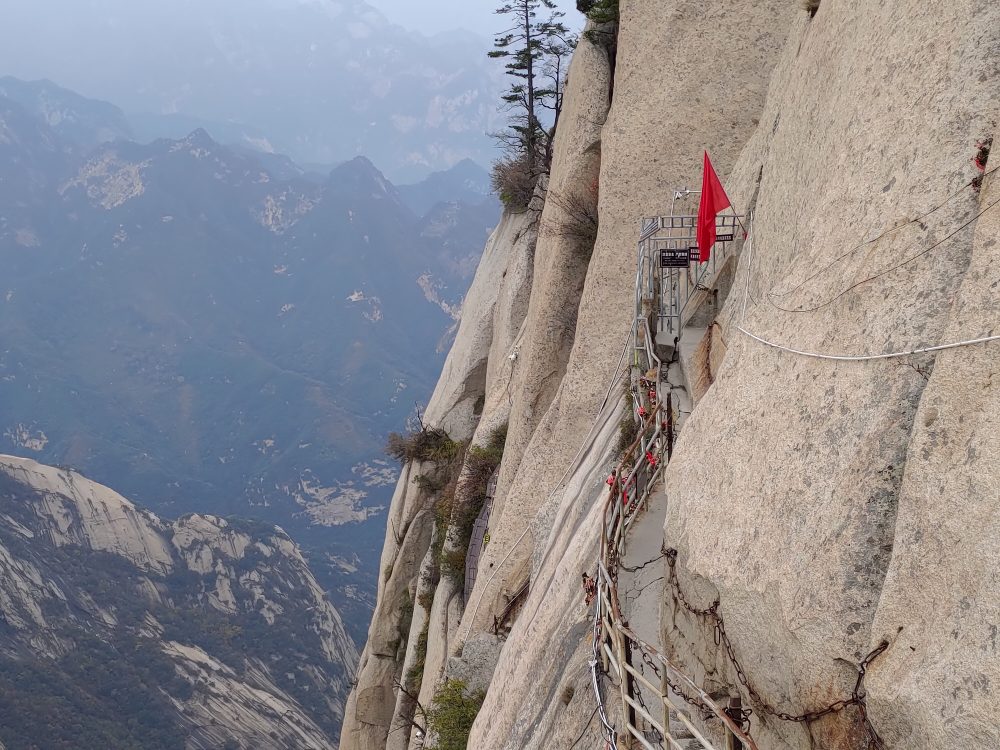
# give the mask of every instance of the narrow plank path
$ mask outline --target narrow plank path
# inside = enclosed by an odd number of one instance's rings
[[[649,497],[647,509],[641,510],[626,536],[626,546],[619,575],[618,589],[624,616],[638,636],[662,651],[660,620],[660,611],[666,596],[666,569],[663,549],[663,533],[667,510],[667,498],[661,483]],[[684,420],[691,410],[691,402],[684,375],[678,362],[666,366],[666,382],[674,384],[673,396],[678,407],[677,432],[682,428]],[[647,687],[637,684],[635,689],[650,714],[662,720],[663,711],[661,698]],[[692,750],[700,750],[701,746],[676,717],[671,716],[674,737],[681,745]],[[651,663],[645,662],[639,654],[634,654],[633,665],[648,679],[656,685],[661,681]],[[647,740],[655,747],[666,747],[664,740],[655,729],[650,728],[646,733]]]

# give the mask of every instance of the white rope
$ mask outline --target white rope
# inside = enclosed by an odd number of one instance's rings
[[[754,340],[772,348],[813,359],[860,362],[893,359],[987,343],[1000,340],[1000,335],[992,335],[933,346],[917,348],[889,353],[856,355],[848,354],[830,354],[797,349],[768,340],[750,331],[745,328],[747,302],[749,295],[754,250],[752,237],[748,237],[749,252],[746,281],[741,320],[737,330]]]
[[[606,741],[611,745],[615,745],[617,740],[617,732],[608,719],[604,702],[599,683],[597,667],[599,658],[601,622],[601,615],[603,604],[603,587],[598,581],[593,636],[592,658],[588,663],[590,668],[592,685],[597,703],[601,721],[603,725],[603,733]]]
[[[1000,335],[996,335],[930,347],[924,347],[911,350],[875,355],[833,355],[799,350],[781,345],[767,340],[752,333],[741,327],[737,327],[739,331],[751,338],[770,347],[802,356],[819,359],[843,361],[869,361],[898,358],[986,343],[1000,340]]]

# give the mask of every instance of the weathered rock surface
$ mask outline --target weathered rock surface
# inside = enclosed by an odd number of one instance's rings
[[[998,361],[990,348],[875,362],[833,362],[802,357],[751,341],[734,329],[742,314],[743,286],[738,283],[724,314],[724,338],[730,344],[720,374],[685,428],[665,481],[671,507],[665,529],[667,544],[679,549],[683,581],[705,606],[717,595],[735,648],[752,683],[778,710],[801,713],[850,696],[856,677],[855,665],[885,638],[891,650],[870,668],[871,701],[880,706],[875,722],[895,747],[903,740],[930,748],[980,744],[984,706],[996,703],[986,676],[997,677],[996,656],[972,672],[934,641],[917,606],[903,606],[902,591],[949,590],[948,576],[927,575],[895,557],[934,557],[942,533],[917,498],[943,503],[934,512],[947,514],[947,492],[938,496],[935,465],[972,464],[963,442],[927,441],[942,433],[921,424],[918,413],[970,405],[964,394],[946,395],[954,379],[937,371],[938,360],[984,375],[974,363]],[[756,334],[800,350],[875,355],[990,334],[993,322],[977,318],[960,303],[963,286],[982,304],[995,306],[997,291],[968,270],[973,251],[973,231],[957,231],[985,205],[967,184],[977,172],[970,163],[976,141],[995,134],[1000,113],[995,50],[1000,39],[1000,10],[984,3],[873,5],[825,1],[813,21],[796,28],[773,79],[761,125],[727,183],[736,204],[746,206],[760,185],[753,227],[754,259],[745,325]],[[807,725],[779,722],[758,709],[756,734],[766,748],[856,748],[862,740],[855,709]],[[735,674],[704,628],[682,612],[670,612],[665,635],[676,656],[724,692],[734,690]],[[930,659],[966,689],[964,728],[952,720],[960,701],[931,691],[915,697],[921,659]],[[962,497],[974,515],[977,497],[997,496],[987,477],[996,465],[984,450],[981,483]],[[988,611],[970,610],[965,627],[971,640],[985,646]],[[906,705],[889,697],[901,689],[902,663],[914,665]],[[743,257],[738,278],[745,280],[749,265]],[[883,589],[889,569],[896,571],[890,588]],[[927,392],[929,376],[942,387]],[[952,200],[913,224],[949,196]]]
[[[432,468],[411,463],[402,474],[391,504],[376,609],[357,675],[357,685],[347,703],[340,750],[405,747],[418,741],[406,713],[410,702],[400,699],[396,683],[404,680],[416,658],[414,649],[424,633],[424,676],[419,692],[420,702],[428,705],[451,653],[450,641],[461,615],[462,593],[445,577],[434,588],[426,585],[433,566],[428,555],[434,530],[433,499],[419,486],[416,477]],[[428,425],[445,429],[454,441],[471,441],[506,421],[510,406],[507,388],[517,356],[511,359],[526,314],[539,217],[534,206],[521,213],[507,212],[487,245],[479,269],[464,302],[460,326],[440,380],[423,418]],[[429,611],[415,612],[425,607],[417,599],[433,598]],[[403,613],[410,607],[414,613],[407,622]]]
[[[753,213],[752,248],[720,290],[729,296],[716,320],[703,308],[689,334],[711,332],[710,377],[695,388],[696,406],[686,421],[666,476],[665,544],[678,550],[679,583],[697,607],[717,599],[736,654],[754,688],[781,712],[804,713],[852,696],[859,662],[885,641],[890,645],[867,669],[868,716],[888,748],[993,747],[1000,739],[994,716],[1000,672],[996,568],[1000,401],[992,394],[1000,347],[993,343],[897,359],[838,361],[806,357],[751,340],[739,326],[793,349],[838,354],[882,354],[997,334],[1000,187],[990,176],[979,194],[970,187],[976,143],[1000,134],[1000,6],[984,1],[873,4],[854,0],[824,0],[815,14],[787,0],[742,3],[623,0],[611,109],[609,64],[596,47],[582,41],[573,62],[531,277],[531,297],[518,333],[498,347],[482,325],[452,357],[470,364],[488,350],[485,411],[475,434],[509,417],[509,438],[479,577],[459,626],[453,621],[457,597],[434,603],[421,701],[443,677],[493,672],[468,746],[483,749],[563,748],[599,742],[589,670],[589,613],[581,607],[580,571],[593,569],[604,483],[617,439],[618,393],[610,388],[632,318],[638,219],[668,212],[672,188],[699,184],[703,149],[708,149],[738,211]],[[662,613],[660,647],[708,690],[723,697],[741,691],[737,673],[708,623],[678,608],[668,590]],[[762,750],[853,750],[868,746],[856,706],[808,723],[780,721],[742,690],[753,711],[753,734]],[[600,227],[592,256],[581,258],[560,228],[567,216],[558,196],[585,195],[597,166]],[[494,665],[480,646],[512,591],[530,577],[530,593]],[[474,366],[444,372],[438,393],[461,393]],[[698,341],[685,341],[685,368]]]
[[[899,497],[892,555],[872,629],[872,640],[889,639],[893,646],[868,677],[869,707],[880,733],[893,747],[992,747],[1000,744],[1000,728],[995,720],[1000,672],[997,638],[1000,609],[997,587],[1000,480],[1000,393],[1000,357],[990,345],[943,352],[937,356],[914,420]],[[1000,216],[995,212],[983,216],[976,227],[970,264],[957,293],[943,338],[959,341],[977,333],[996,332],[997,270],[1000,259]],[[1000,199],[1000,182],[994,177],[984,188],[979,203],[984,207]]]
[[[0,686],[2,690],[0,736],[17,747],[29,740],[42,746],[63,746],[63,728],[82,746],[123,746],[124,737],[145,747],[333,748],[357,653],[337,612],[331,606],[295,544],[276,526],[195,515],[169,523],[79,474],[11,456],[0,456],[0,621]],[[44,701],[31,698],[35,690],[44,691]]]
[[[508,393],[511,404],[508,439],[495,502],[497,520],[504,518],[504,509],[510,489],[522,459],[565,374],[585,280],[591,262],[593,239],[584,235],[596,231],[599,174],[601,166],[601,131],[609,105],[610,67],[606,51],[584,40],[572,61],[553,157],[554,165],[548,185],[535,256],[535,264],[525,325],[521,331]]]
[[[33,460],[9,456],[0,456],[0,469],[20,483],[38,490],[42,494],[39,509],[47,521],[45,530],[50,541],[57,546],[72,544],[119,555],[148,570],[166,574],[172,568],[173,558],[168,542],[156,531],[157,521],[153,515],[139,510],[129,501],[111,489],[87,480],[77,474],[41,464]]]
[[[461,325],[426,413],[426,422],[445,429],[456,439],[468,439],[476,424],[476,402],[486,394],[488,375],[490,379],[489,395],[496,398],[497,384],[505,376],[503,361],[519,331],[526,312],[528,291],[531,285],[531,264],[534,257],[538,218],[537,209],[506,214],[489,241],[470,289],[463,303]]]
[[[538,529],[514,551],[488,592],[478,581],[474,598],[482,597],[489,606],[480,607],[471,629],[486,628],[505,588],[514,589],[527,574],[533,546],[543,545],[557,504],[546,500],[578,448],[604,398],[620,357],[633,316],[635,249],[640,218],[663,212],[671,187],[694,183],[699,173],[702,147],[714,148],[722,164],[731,163],[759,114],[766,81],[792,13],[783,2],[767,2],[738,12],[728,6],[700,5],[697,11],[682,3],[666,10],[661,2],[623,2],[613,104],[602,128],[595,132],[595,117],[608,96],[607,61],[602,78],[596,56],[602,52],[584,41],[571,68],[566,98],[569,115],[560,122],[552,185],[580,173],[594,138],[600,138],[599,234],[589,262],[574,324],[565,332],[545,317],[535,321],[530,311],[526,326],[542,342],[536,372],[552,366],[552,330],[559,346],[573,345],[551,402],[541,399],[544,415],[526,416],[545,388],[526,388],[519,396],[511,421],[514,455],[505,458],[501,479],[501,516],[491,523],[491,537],[500,541],[483,556],[487,565],[505,556],[541,507]],[[690,59],[689,48],[700,43],[718,47],[717,54],[701,68]],[[516,431],[527,421],[531,437],[522,460],[518,461]],[[693,129],[692,123],[705,123],[720,106],[725,109],[724,123]],[[561,243],[560,237],[546,237],[544,218],[537,257],[548,255],[546,242]],[[549,200],[546,209],[558,225],[560,209]],[[738,79],[718,57],[740,65]],[[557,295],[559,291],[542,288],[537,297]]]

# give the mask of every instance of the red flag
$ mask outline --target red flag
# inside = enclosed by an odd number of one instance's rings
[[[706,262],[710,257],[711,249],[716,239],[716,215],[732,205],[713,167],[706,150],[704,154],[704,162],[703,181],[697,225],[697,242],[700,252],[700,262]]]

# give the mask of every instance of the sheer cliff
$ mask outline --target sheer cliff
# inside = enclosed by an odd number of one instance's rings
[[[1000,6],[984,1],[872,4],[855,0],[724,2],[622,0],[615,46],[605,47],[601,29],[583,39],[572,63],[551,175],[528,213],[508,213],[492,240],[425,422],[459,441],[484,446],[496,425],[507,423],[507,438],[474,583],[438,576],[441,552],[465,539],[435,511],[441,498],[419,462],[408,463],[394,497],[376,614],[340,740],[342,749],[435,746],[425,717],[443,680],[457,679],[486,696],[467,742],[470,748],[566,748],[603,743],[590,672],[593,614],[583,603],[580,571],[595,572],[606,478],[617,458],[625,397],[615,384],[635,317],[636,246],[642,217],[669,214],[673,190],[697,186],[707,148],[750,236],[725,272],[712,281],[677,342],[660,340],[662,355],[678,358],[682,426],[658,492],[665,499],[662,520],[646,513],[635,565],[658,571],[650,626],[659,649],[713,699],[738,696],[751,708],[750,731],[761,750],[851,750],[868,747],[994,747],[1000,740],[992,715],[1000,669],[995,640],[998,447],[992,377],[1000,367],[996,341],[909,354],[995,334],[1000,192],[985,157],[1000,122]],[[596,206],[597,232],[592,244],[566,229],[579,202]],[[622,727],[617,685],[604,682],[608,719]],[[711,351],[697,374],[688,355],[700,342]],[[695,715],[708,740],[720,739],[718,722]],[[822,716],[786,720],[840,702],[846,704]],[[859,691],[858,667],[873,652]]]
[[[0,455],[0,744],[8,749],[45,747],[168,748],[335,748],[356,653],[338,612],[331,606],[295,544],[281,529],[261,523],[190,514],[171,523],[139,508],[120,495],[72,471],[46,466],[28,459]]]

